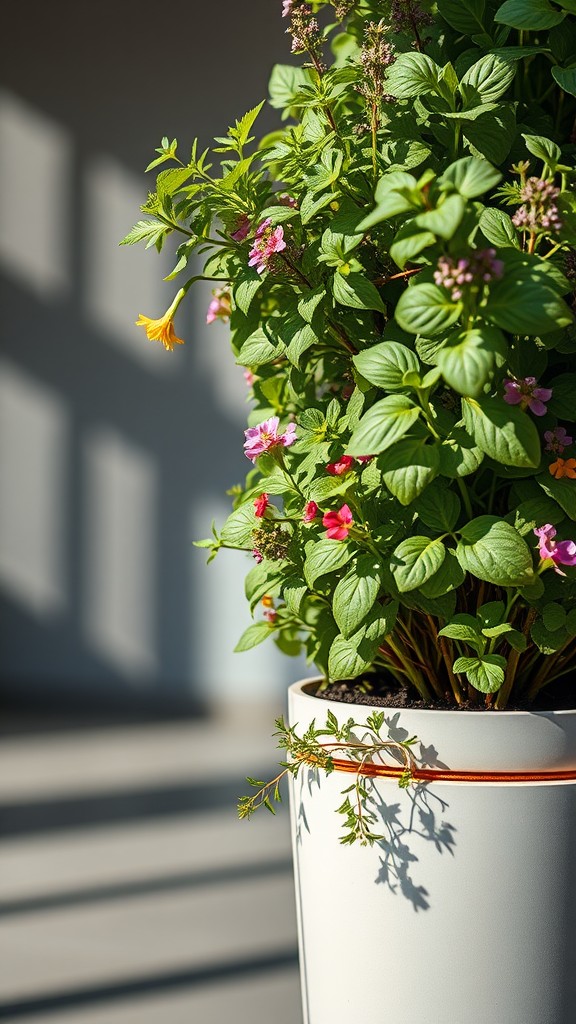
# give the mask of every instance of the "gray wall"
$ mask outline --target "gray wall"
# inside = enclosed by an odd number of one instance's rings
[[[232,646],[249,619],[241,598],[246,560],[222,554],[210,568],[190,540],[207,535],[212,517],[222,520],[228,508],[225,489],[243,477],[247,464],[242,449],[246,396],[241,370],[233,365],[224,328],[203,323],[210,289],[197,289],[176,324],[187,345],[169,355],[133,325],[138,313],[159,317],[171,300],[175,284],[161,282],[172,258],[116,245],[137,218],[149,183],[142,173],[162,135],[180,138],[184,154],[196,133],[203,145],[264,96],[271,65],[291,59],[278,0],[222,0],[213,4],[176,0],[166,5],[137,0],[33,0],[5,7],[0,92],[0,571],[1,673],[6,692],[57,697],[63,693],[166,704],[188,699],[272,697],[299,668],[270,648],[233,656]],[[270,128],[276,116],[268,110],[264,120]]]

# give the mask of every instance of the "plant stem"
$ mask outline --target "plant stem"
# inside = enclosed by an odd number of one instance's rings
[[[473,519],[473,511],[471,502],[468,490],[461,477],[457,477],[457,483],[464,503],[465,509],[469,519]]]
[[[497,710],[501,710],[507,706],[515,680],[516,673],[521,652],[515,649],[513,649],[509,657],[504,682],[498,692],[494,705]],[[527,639],[532,625],[536,617],[537,613],[535,608],[531,608],[527,614],[523,630],[523,634]]]
[[[451,646],[446,637],[438,637],[439,646],[446,668],[452,692],[456,701],[459,705],[463,703],[463,695],[459,684],[453,671],[452,664]]]

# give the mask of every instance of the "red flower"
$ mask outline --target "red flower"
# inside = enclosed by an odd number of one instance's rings
[[[268,497],[268,493],[262,493],[254,502],[255,511],[255,515],[258,519],[264,517],[267,508],[269,504]]]
[[[354,462],[354,458],[343,454],[338,460],[326,466],[326,470],[329,474],[337,476],[345,474],[352,466]]]
[[[322,520],[323,524],[327,529],[327,539],[343,540],[347,538],[349,531],[353,524],[353,519],[351,511],[348,505],[344,503],[338,511],[332,511],[325,513]]]
[[[313,501],[309,501],[306,506],[304,512],[303,517],[303,521],[308,523],[313,521],[317,517],[319,510],[317,503]]]

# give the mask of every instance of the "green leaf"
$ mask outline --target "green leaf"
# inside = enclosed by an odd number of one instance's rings
[[[487,208],[481,213],[479,222],[480,228],[488,241],[499,248],[504,247],[512,247],[520,250],[520,243],[517,231],[512,222],[510,216],[500,209],[494,208]]]
[[[536,477],[537,481],[546,494],[553,499],[568,516],[571,520],[576,521],[576,489],[574,481],[566,478],[556,479],[547,472]]]
[[[505,277],[491,285],[489,299],[483,311],[484,317],[512,334],[541,335],[572,324],[573,318],[567,306],[546,279],[532,268],[518,264],[506,267]]]
[[[264,641],[275,631],[275,627],[271,624],[267,622],[258,622],[250,625],[243,633],[234,649],[234,652],[241,652],[246,651],[256,646]]]
[[[476,445],[468,432],[462,426],[457,426],[451,431],[451,435],[442,442],[440,453],[440,471],[442,475],[452,479],[468,476],[479,468],[484,458],[484,452]]]
[[[438,353],[437,364],[445,380],[453,389],[461,394],[473,397],[480,395],[491,374],[496,355],[506,356],[507,348],[505,339],[499,330],[484,326],[450,335],[449,343]]]
[[[521,134],[525,141],[526,147],[531,154],[542,160],[547,167],[554,171],[562,156],[560,147],[552,141],[546,138],[541,136]],[[552,70],[558,70],[553,68]]]
[[[385,313],[386,308],[374,284],[360,273],[354,272],[345,276],[338,271],[333,276],[333,292],[335,300],[342,305],[353,308],[375,310]]]
[[[513,28],[532,31],[551,28],[563,21],[566,15],[555,8],[546,0],[506,0],[495,14],[495,22],[507,25]]]
[[[485,31],[484,20],[485,0],[438,0],[438,12],[445,21],[460,34],[471,36]]]
[[[524,586],[530,583],[534,577],[532,555],[527,544],[510,524],[493,516],[479,516],[461,529],[456,554],[462,568],[479,579],[501,586]]]
[[[527,413],[516,406],[507,405],[500,397],[479,399],[467,398],[462,399],[462,408],[464,425],[476,444],[483,452],[502,464],[526,468],[535,468],[540,464],[541,452],[540,439],[537,428]]]
[[[566,611],[561,605],[555,602],[548,602],[542,610],[542,620],[546,629],[553,632],[566,626]]]
[[[373,611],[368,622],[363,625],[359,630],[349,637],[341,635],[335,637],[330,649],[328,664],[328,672],[331,679],[345,679],[354,678],[371,667],[378,647],[393,628],[398,608],[398,602],[392,602],[386,606]]]
[[[461,505],[459,497],[441,481],[437,481],[427,488],[425,492],[418,497],[414,504],[414,510],[425,525],[439,532],[451,532],[458,521],[461,509]]]
[[[449,165],[438,180],[438,184],[443,187],[451,186],[464,197],[469,199],[478,197],[494,188],[501,180],[502,174],[486,160],[473,157],[464,157]]]
[[[308,553],[304,566],[304,575],[308,585],[312,588],[317,579],[322,576],[340,569],[349,562],[353,554],[353,550],[348,543],[341,541],[324,538],[314,545]]]
[[[506,159],[514,140],[516,125],[514,109],[501,103],[496,105],[496,109],[482,114],[473,121],[463,124],[462,131],[474,155],[478,157],[483,157],[496,164],[500,164]]]
[[[438,635],[447,637],[451,639],[455,639],[471,644],[480,653],[482,653],[486,645],[482,634],[480,625],[475,617],[466,613],[462,613],[454,616],[452,620],[443,628],[439,631]]]
[[[419,360],[413,351],[400,343],[392,341],[385,341],[369,348],[354,356],[353,361],[360,373],[366,380],[380,388],[389,391],[405,389],[404,375],[409,372],[418,372],[420,368]]]
[[[557,629],[552,631],[547,629],[543,621],[538,619],[531,627],[531,638],[539,649],[543,655],[549,655],[554,653],[562,648],[569,637],[568,629],[564,628]]]
[[[426,444],[419,440],[404,439],[399,441],[386,451],[379,461],[383,480],[389,491],[404,505],[408,505],[424,491],[438,473],[440,460],[438,446]]]
[[[276,65],[272,71],[269,83],[270,105],[275,108],[285,110],[285,117],[289,116],[290,108],[294,106],[303,87],[310,84],[310,75],[306,69],[289,65]]]
[[[437,91],[440,78],[441,68],[429,57],[423,53],[400,53],[388,72],[386,80],[386,92],[399,99],[406,99]]]
[[[466,205],[464,198],[456,193],[447,196],[444,200],[436,209],[430,210],[416,216],[415,222],[420,228],[444,239],[448,240],[454,235],[464,216]]]
[[[251,502],[247,502],[231,513],[223,527],[221,534],[221,540],[223,544],[241,547],[251,547],[252,532],[258,525],[255,515],[254,507]]]
[[[515,77],[515,65],[494,54],[487,54],[475,63],[466,73],[460,81],[460,91],[467,106],[473,106],[480,103],[497,101],[505,92]]]
[[[552,76],[563,91],[573,96],[576,96],[576,67],[564,68],[553,66],[552,69]]]
[[[126,236],[120,241],[119,245],[131,245],[146,240],[147,242],[145,248],[147,249],[154,245],[161,248],[161,244],[165,236],[169,234],[172,230],[170,227],[157,221],[142,220],[137,222]]]
[[[346,453],[354,456],[380,453],[384,451],[405,435],[418,418],[421,411],[410,399],[402,395],[390,395],[379,401],[362,416],[349,442]]]
[[[378,596],[381,580],[381,567],[378,561],[371,555],[364,555],[359,557],[355,565],[337,584],[333,596],[333,616],[343,636],[350,637],[359,627],[373,607]]]
[[[436,243],[436,236],[430,231],[418,230],[414,218],[401,226],[397,232],[393,242],[390,247],[390,255],[399,268],[403,269],[406,263],[413,260],[425,249]]]
[[[294,574],[289,576],[282,585],[282,596],[285,602],[287,608],[290,613],[296,615],[300,614],[302,602],[308,591],[307,583],[300,577]]]
[[[402,328],[410,333],[432,336],[445,330],[456,322],[462,311],[462,304],[458,302],[452,302],[445,290],[431,283],[425,283],[418,285],[412,285],[403,292],[397,305],[395,313],[396,321]]]
[[[413,176],[405,172],[395,171],[386,174],[380,179],[376,188],[375,197],[377,204],[374,210],[363,219],[358,226],[358,230],[363,232],[384,220],[412,210],[422,205],[422,201],[417,189],[417,181]]]
[[[539,497],[535,497],[522,502],[507,518],[521,536],[528,536],[532,539],[533,530],[547,523],[557,525],[564,520],[565,515],[554,500],[543,494]]]
[[[419,587],[437,572],[445,558],[446,550],[442,540],[419,536],[414,536],[406,539],[397,546],[391,558],[392,571],[397,588],[400,593],[411,591]]]
[[[425,597],[433,600],[450,593],[457,589],[465,581],[465,573],[460,566],[452,549],[446,549],[446,555],[442,564],[439,569],[420,589],[420,593]]]
[[[569,422],[574,420],[575,405],[574,398],[576,394],[576,374],[572,373],[565,373],[552,378],[549,385],[553,390],[552,396],[547,403],[549,412],[561,419],[565,419]]]
[[[234,289],[234,300],[237,307],[247,316],[251,305],[251,304],[262,283],[262,278],[255,273],[251,277],[246,277],[237,284]]]
[[[273,362],[280,355],[284,352],[284,345],[273,345],[260,327],[243,344],[238,357],[236,361],[238,365],[249,367],[255,367]]]
[[[493,693],[500,689],[505,677],[506,659],[499,655],[485,655],[480,658],[459,658],[454,662],[453,669],[456,673],[464,673],[472,686],[483,693]]]

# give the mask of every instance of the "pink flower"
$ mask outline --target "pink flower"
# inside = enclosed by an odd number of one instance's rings
[[[343,454],[338,460],[333,463],[328,464],[326,467],[326,471],[330,474],[336,476],[344,475],[352,466],[354,462],[354,458]]]
[[[269,504],[268,497],[268,493],[262,493],[254,502],[255,511],[255,515],[258,519],[264,517],[265,512]]]
[[[374,455],[364,455],[362,456],[357,456],[357,461],[361,462],[362,463],[366,463],[370,461],[374,458]]]
[[[317,503],[313,501],[309,501],[306,506],[304,512],[303,517],[303,521],[307,523],[313,521],[317,517],[319,510]]]
[[[252,554],[252,556],[258,565],[259,564],[263,561],[263,556],[257,549],[253,549]]]
[[[271,219],[267,218],[258,226],[252,248],[249,254],[249,267],[255,267],[260,275],[269,268],[270,261],[274,254],[281,252],[286,248],[283,227],[279,225],[273,229]]]
[[[511,405],[521,405],[522,409],[529,409],[535,416],[543,416],[548,410],[544,403],[552,397],[552,389],[539,387],[535,377],[530,376],[520,380],[507,379],[504,383],[504,401]]]
[[[275,622],[277,618],[277,611],[274,609],[265,609],[263,612],[263,618],[271,624]]]
[[[230,236],[234,241],[241,242],[246,238],[251,229],[251,223],[246,214],[242,214],[239,218],[235,229]]]
[[[256,379],[255,375],[248,369],[243,370],[243,376],[245,380],[248,387],[252,387]]]
[[[244,447],[246,456],[254,462],[259,455],[277,446],[289,447],[296,441],[295,430],[295,424],[290,422],[283,433],[279,433],[279,417],[273,417],[256,426],[245,431],[245,439]]]
[[[293,0],[283,0],[282,17],[287,17],[291,15],[293,4]]]
[[[351,511],[347,504],[343,504],[338,511],[331,511],[324,514],[322,522],[327,529],[327,539],[343,540],[347,538],[349,531],[353,524],[353,519]]]
[[[562,455],[566,447],[571,446],[573,442],[573,438],[568,435],[565,428],[559,426],[551,430],[545,431],[544,437],[547,442],[545,447],[545,451]]]
[[[209,324],[220,318],[224,322],[228,322],[231,312],[231,299],[229,289],[217,289],[212,291],[213,297],[207,310],[206,323]]]
[[[558,568],[559,564],[574,566],[576,565],[576,543],[572,540],[555,542],[554,538],[557,532],[555,527],[551,524],[546,524],[539,528],[535,528],[534,532],[538,538],[538,542],[540,557],[543,561],[551,560],[554,564],[554,571],[561,575],[567,575]]]

